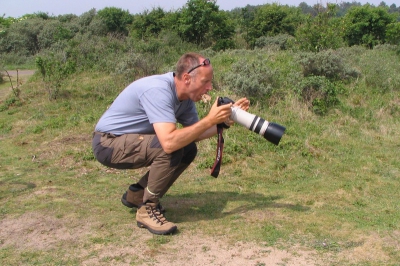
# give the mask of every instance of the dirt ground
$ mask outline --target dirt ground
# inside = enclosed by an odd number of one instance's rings
[[[83,221],[72,221],[74,230],[71,230],[71,221],[56,218],[35,213],[27,213],[17,218],[7,218],[0,221],[0,248],[12,247],[22,252],[33,251],[46,251],[51,252],[54,247],[71,246],[86,246],[73,254],[66,254],[67,257],[79,258],[83,265],[219,265],[280,265],[291,266],[330,265],[321,260],[320,256],[313,251],[307,250],[301,247],[294,247],[289,250],[282,250],[265,245],[261,246],[254,243],[246,243],[240,242],[232,243],[223,237],[212,237],[199,234],[192,235],[180,234],[169,236],[170,242],[161,245],[154,249],[148,244],[154,236],[146,230],[135,227],[132,222],[131,237],[123,246],[114,244],[106,245],[102,244],[84,245],[91,233],[91,225]],[[65,252],[72,251],[66,247]],[[89,254],[97,254],[96,257]]]

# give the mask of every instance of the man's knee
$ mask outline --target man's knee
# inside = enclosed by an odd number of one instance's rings
[[[197,147],[195,143],[193,142],[183,148],[176,151],[171,154],[170,166],[173,167],[178,166],[180,163],[189,164],[193,161],[197,154]]]
[[[186,164],[190,164],[195,158],[197,154],[197,147],[196,143],[193,142],[191,143],[185,147],[184,148],[184,155],[181,162]]]

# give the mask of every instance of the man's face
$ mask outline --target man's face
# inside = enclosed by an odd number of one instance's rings
[[[196,102],[202,99],[203,95],[208,93],[212,88],[213,70],[212,66],[210,65],[205,65],[207,66],[202,66],[196,69],[196,72],[193,78],[192,76],[191,79],[189,89],[189,97],[191,100]]]

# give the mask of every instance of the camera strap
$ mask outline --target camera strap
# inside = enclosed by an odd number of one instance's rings
[[[216,158],[213,166],[211,171],[211,175],[216,178],[217,178],[219,173],[222,162],[222,157],[224,142],[223,133],[223,129],[224,129],[222,125],[217,125],[218,140],[217,147]]]

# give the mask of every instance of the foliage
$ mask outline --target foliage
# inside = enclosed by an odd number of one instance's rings
[[[279,88],[278,85],[279,70],[270,67],[270,63],[267,59],[260,55],[258,55],[256,59],[250,61],[246,58],[242,58],[238,61],[232,64],[231,70],[223,76],[223,81],[231,91],[237,95],[245,96],[254,101],[262,103],[268,98],[272,96],[275,90]]]
[[[63,81],[67,79],[69,75],[75,73],[76,67],[73,61],[63,59],[64,55],[49,54],[47,57],[43,57],[39,56],[36,59],[36,65],[44,83],[45,83],[45,88],[48,94],[50,100],[56,99],[59,95],[60,90],[62,86]]]
[[[119,8],[113,7],[107,7],[103,9],[98,11],[98,16],[104,21],[107,28],[108,32],[113,33],[119,33],[125,35],[127,35],[129,31],[128,32],[128,27],[132,22],[133,19],[131,14],[127,11],[125,11]]]
[[[280,35],[272,36],[263,36],[259,38],[255,41],[255,48],[260,48],[272,46],[276,46],[281,50],[285,50],[289,49],[294,46],[295,39],[293,36],[286,34],[278,34]]]
[[[234,24],[232,20],[230,20],[226,12],[221,11],[214,14],[213,20],[212,20],[209,34],[206,36],[213,41],[213,50],[218,51],[222,50],[231,49],[235,47],[235,45],[232,39],[233,33],[234,35],[235,29]]]
[[[7,70],[1,67],[1,65],[0,64],[0,69],[4,69],[4,74],[3,71],[0,71],[0,84],[4,82],[4,77],[6,76],[8,79],[10,83],[11,88],[13,93],[14,98],[20,100],[20,93],[21,91],[19,87],[20,85],[20,83],[18,70],[17,68],[17,72],[15,84],[13,81],[11,77],[11,76]]]
[[[387,9],[382,7],[373,7],[367,4],[363,6],[358,7],[354,7],[349,10],[344,17],[345,24],[344,31],[344,39],[349,46],[356,45],[364,45],[370,48],[374,47],[375,45],[382,44],[386,42],[386,27],[390,24],[395,22],[395,16],[389,14]]]
[[[297,42],[299,43],[300,49],[307,51],[312,51],[317,52],[321,50],[330,49],[336,49],[340,47],[344,46],[342,37],[343,33],[343,28],[341,20],[335,17],[337,10],[336,5],[332,4],[328,4],[328,8],[324,11],[319,13],[316,17],[308,17],[305,21],[305,23],[298,27],[296,33]]]
[[[219,10],[215,0],[210,1],[204,0],[189,0],[186,5],[182,9],[179,17],[177,30],[182,39],[189,42],[204,46],[210,46],[214,45],[214,48],[218,50],[222,49],[231,48],[233,45],[231,38],[234,33],[234,27],[229,21],[227,15]]]
[[[0,53],[14,53],[23,55],[28,56],[37,54],[40,50],[40,46],[38,36],[45,25],[46,21],[40,18],[33,18],[20,21],[21,22],[11,24],[6,32],[6,34],[0,38]]]
[[[209,32],[211,24],[210,23],[212,19],[213,13],[218,12],[218,7],[214,1],[198,0],[189,0],[183,8],[182,8],[180,17],[179,18],[179,26],[178,31],[181,36],[184,40],[198,44],[204,43],[206,35]]]
[[[387,25],[386,38],[387,43],[395,45],[400,45],[400,22],[395,22]]]
[[[310,109],[314,112],[321,115],[326,114],[330,108],[339,102],[338,95],[344,92],[342,83],[348,83],[353,79],[359,77],[361,74],[356,70],[348,65],[341,54],[333,50],[327,50],[316,53],[299,53],[296,57],[295,61],[301,65],[304,78],[297,86],[296,91],[307,104]]]
[[[165,20],[166,14],[162,8],[158,7],[159,8],[154,8],[150,11],[145,11],[141,14],[135,16],[131,27],[133,30],[132,35],[139,39],[144,39],[148,37],[157,37],[160,32],[165,28]]]
[[[304,77],[317,76],[323,76],[332,81],[336,81],[340,80],[345,81],[354,78],[358,77],[360,73],[346,64],[344,59],[341,54],[333,50],[327,50],[316,53],[310,53],[302,52],[297,55],[297,62],[302,66],[302,70]]]
[[[83,34],[88,34],[92,36],[103,36],[107,35],[108,31],[108,29],[105,21],[98,16],[95,9],[92,9],[87,12],[83,13],[78,19],[78,24],[80,28],[80,33]]]
[[[252,16],[248,17],[245,24],[248,28],[246,29],[247,33],[245,38],[248,43],[251,47],[254,47],[256,39],[257,39],[263,36],[275,36],[281,34],[286,34],[294,36],[297,27],[303,18],[301,14],[299,9],[291,7],[274,4],[266,4],[256,9],[254,14],[254,18],[249,23],[248,21]]]
[[[72,24],[68,23],[63,23],[57,20],[52,20],[47,23],[42,28],[37,36],[39,48],[39,51],[43,51],[50,48],[58,42],[68,41],[74,37],[76,33],[79,29]]]
[[[133,78],[134,79],[139,78],[145,76],[157,74],[158,69],[157,60],[155,60],[151,57],[140,53],[127,53],[124,57],[123,56],[117,65],[116,64],[115,73],[124,77],[127,82],[131,82]]]
[[[4,34],[6,29],[12,24],[18,21],[17,19],[10,17],[5,18],[4,15],[0,17],[0,35],[1,37],[3,33]]]
[[[1,85],[4,81],[4,79],[5,73],[3,71],[4,67],[2,65],[0,61],[0,83]]]
[[[340,85],[336,85],[324,76],[308,76],[301,81],[296,88],[296,92],[298,92],[302,99],[313,112],[320,115],[324,115],[328,112],[329,108],[333,106],[339,102],[338,95],[342,88]]]

